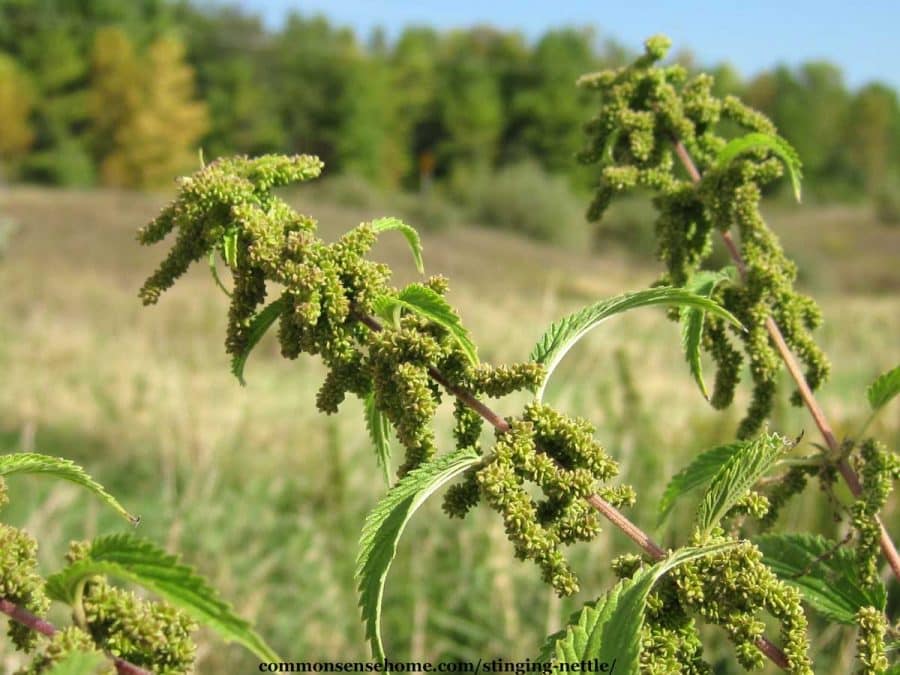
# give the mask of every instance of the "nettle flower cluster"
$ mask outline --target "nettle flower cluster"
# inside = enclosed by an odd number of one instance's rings
[[[34,656],[28,665],[17,671],[17,675],[37,675],[48,672],[67,655],[76,651],[110,655],[162,675],[182,675],[193,670],[196,648],[191,636],[198,626],[183,612],[163,602],[143,599],[130,592],[110,585],[103,577],[97,576],[86,582],[79,607],[73,609],[74,625],[57,631],[47,641],[23,623],[9,621],[8,635],[17,648]],[[46,617],[50,604],[45,580],[38,571],[37,542],[22,530],[0,522],[0,597],[39,617]],[[69,563],[75,563],[89,546],[88,542],[75,542],[67,557]],[[0,508],[7,503],[5,482],[0,477]],[[116,673],[115,666],[107,660],[108,673]]]
[[[372,315],[384,316],[383,307],[410,292],[452,312],[444,297],[448,282],[439,276],[401,290],[389,287],[389,268],[365,258],[378,235],[372,223],[363,223],[331,244],[317,236],[315,221],[296,212],[271,189],[318,176],[323,165],[315,156],[267,156],[256,158],[238,157],[218,160],[179,182],[179,196],[138,235],[142,244],[153,244],[177,229],[176,239],[168,256],[140,290],[145,304],[152,304],[194,263],[219,250],[234,278],[225,350],[241,361],[275,318],[282,355],[292,359],[303,353],[320,356],[329,370],[317,396],[318,407],[327,414],[336,412],[348,393],[368,401],[387,419],[406,453],[398,474],[405,475],[433,457],[437,451],[432,421],[444,393],[496,397],[538,388],[545,372],[538,363],[522,363],[497,367],[477,363],[447,327],[415,311],[393,311],[384,327]],[[445,511],[460,518],[482,498],[502,515],[518,557],[534,560],[560,595],[577,591],[577,579],[560,551],[561,545],[594,537],[600,529],[597,518],[581,499],[598,492],[620,506],[635,499],[629,488],[604,490],[602,485],[617,473],[617,466],[593,439],[593,427],[543,406],[531,405],[519,418],[511,419],[482,464],[446,493]],[[483,420],[457,399],[454,412],[456,446],[479,448]],[[547,498],[537,503],[526,490],[525,483],[537,484]],[[277,289],[279,297],[261,310],[269,293]]]
[[[703,658],[703,648],[693,615],[723,627],[734,644],[738,660],[747,669],[762,669],[765,660],[756,643],[763,638],[766,626],[762,618],[765,613],[779,620],[781,628],[782,647],[788,662],[787,672],[809,675],[813,672],[808,653],[807,620],[802,608],[800,592],[782,582],[763,561],[760,550],[748,541],[742,541],[737,546],[720,553],[700,558],[676,568],[656,586],[648,601],[642,635],[641,672],[661,674],[675,672],[706,674],[714,672]],[[625,555],[613,560],[613,569],[619,578],[631,578],[645,563],[638,555]],[[720,533],[710,537],[695,536],[693,542],[706,544],[731,541]]]
[[[722,155],[728,143],[720,131],[724,126],[774,136],[775,128],[767,118],[732,96],[716,97],[712,92],[713,78],[705,73],[690,77],[681,65],[658,66],[671,45],[666,37],[649,38],[644,56],[628,67],[604,71],[581,78],[579,86],[600,92],[603,104],[598,115],[586,126],[590,142],[580,159],[603,167],[588,218],[599,221],[615,195],[640,187],[653,192],[657,216],[658,256],[668,269],[659,283],[684,286],[712,253],[712,232],[738,228],[745,266],[743,285],[721,284],[712,296],[738,317],[748,331],[727,327],[721,319],[711,317],[704,331],[703,346],[718,366],[711,403],[716,409],[730,406],[744,358],[733,340],[741,340],[754,384],[752,400],[737,434],[742,438],[753,436],[771,410],[781,361],[767,334],[766,323],[771,317],[781,327],[786,341],[806,366],[806,379],[813,390],[829,375],[829,363],[809,333],[821,324],[820,310],[812,299],[793,290],[797,267],[786,258],[777,239],[760,216],[761,188],[782,175],[783,166],[767,146],[752,146]],[[677,169],[672,147],[683,143],[702,175],[698,184]],[[795,154],[786,143],[778,145],[776,153],[794,166],[800,166]],[[795,392],[792,402],[800,406],[799,393]]]
[[[862,494],[851,506],[851,523],[855,536],[856,552],[862,580],[869,585],[879,584],[880,544],[881,526],[876,518],[886,504],[895,481],[900,480],[900,455],[887,449],[885,445],[869,438],[861,444],[859,455],[854,457],[862,480]]]

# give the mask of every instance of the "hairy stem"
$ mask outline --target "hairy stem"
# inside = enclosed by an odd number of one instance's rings
[[[52,624],[4,598],[0,598],[0,611],[15,621],[47,637],[51,637],[58,631]],[[110,656],[113,661],[119,675],[152,675],[151,672],[120,658]]]
[[[800,367],[785,341],[782,332],[771,315],[766,321],[766,330],[797,387],[803,401],[825,441],[833,457],[838,458],[837,467],[854,497],[859,497],[863,490],[858,477],[845,457],[842,458],[840,445],[824,412],[808,384]],[[880,542],[882,551],[896,578],[900,581],[900,555],[880,518],[876,515],[876,520],[880,528]],[[687,149],[681,141],[676,139],[674,143],[675,151],[681,163],[695,184],[701,182],[701,175]],[[737,267],[742,281],[746,276],[746,266],[741,251],[729,232],[721,232],[724,243]]]
[[[658,561],[666,557],[666,551],[661,547],[647,534],[611,504],[596,494],[586,498],[587,503],[596,510],[633,541],[654,561]],[[430,367],[428,371],[430,376],[450,393],[499,431],[504,432],[509,430],[510,426],[508,422],[468,391],[452,384],[435,367]],[[780,648],[763,636],[756,641],[756,645],[765,656],[782,669],[787,669],[789,665],[786,655]],[[374,317],[358,313],[355,317],[376,333],[385,329]]]

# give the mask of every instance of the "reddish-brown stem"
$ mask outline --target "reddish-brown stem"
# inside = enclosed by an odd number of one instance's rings
[[[857,497],[861,494],[862,488],[857,475],[845,457],[840,456],[841,450],[840,445],[824,412],[812,391],[796,359],[788,346],[778,325],[772,317],[766,319],[766,329],[789,373],[796,385],[802,399],[833,456],[838,459],[837,467],[853,495]],[[880,541],[883,554],[896,577],[900,580],[900,556],[889,534],[880,519],[876,516],[881,532]],[[675,140],[674,145],[676,154],[695,185],[701,181],[701,175],[684,144],[679,140]],[[724,243],[737,267],[742,281],[746,276],[746,265],[739,248],[729,232],[721,232]]]
[[[633,523],[622,513],[598,495],[591,495],[585,499],[589,504],[625,534],[650,556],[655,560],[660,560],[666,556],[665,550],[655,543],[650,536]]]
[[[588,503],[640,547],[651,558],[657,561],[666,557],[666,551],[661,547],[648,535],[611,504],[596,494],[585,498]],[[468,391],[450,383],[444,375],[434,367],[429,367],[428,372],[431,377],[465,405],[477,413],[497,430],[503,432],[508,431],[510,427],[509,423]],[[761,652],[782,669],[787,669],[789,664],[786,656],[780,648],[763,636],[755,642]],[[354,315],[365,325],[375,332],[383,331],[383,326],[374,318],[365,314]]]
[[[51,637],[58,631],[52,624],[4,598],[0,598],[0,611],[15,621],[47,637]],[[120,658],[111,656],[119,675],[152,675],[151,672]]]

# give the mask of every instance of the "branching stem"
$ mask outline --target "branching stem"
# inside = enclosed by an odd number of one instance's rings
[[[814,395],[794,356],[785,341],[782,332],[771,315],[766,321],[766,330],[797,387],[803,401],[825,441],[833,457],[838,458],[837,467],[854,497],[859,497],[862,492],[861,482],[846,458],[841,455],[841,447],[823,410]],[[876,515],[876,519],[880,528],[880,541],[882,551],[896,578],[900,581],[900,555],[880,518]],[[676,139],[674,143],[675,151],[681,163],[695,184],[701,182],[701,175],[687,149],[681,141]],[[746,276],[746,266],[740,250],[729,231],[721,232],[722,238],[738,270],[742,281]]]
[[[666,557],[666,551],[661,547],[647,534],[611,504],[596,494],[586,498],[587,503],[596,510],[633,541],[654,561],[658,561]],[[431,377],[465,405],[478,414],[500,432],[508,431],[510,427],[508,422],[468,391],[452,384],[435,367],[430,367],[428,371]],[[756,645],[765,656],[782,669],[787,669],[789,665],[786,655],[780,648],[763,636],[756,641]],[[378,320],[366,314],[357,314],[356,318],[376,333],[385,330]]]
[[[58,631],[52,624],[4,598],[0,598],[0,611],[15,621],[47,637],[51,637]],[[152,675],[151,672],[120,658],[109,656],[113,661],[119,675]]]

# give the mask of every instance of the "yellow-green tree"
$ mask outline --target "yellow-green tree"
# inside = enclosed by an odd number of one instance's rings
[[[880,84],[872,84],[861,89],[852,100],[847,118],[847,128],[845,132],[845,147],[850,164],[860,175],[867,192],[873,194],[881,187],[888,176],[891,160],[897,148],[896,142],[900,112],[896,92]]]
[[[0,168],[12,165],[24,156],[31,146],[34,136],[29,120],[32,107],[32,91],[29,82],[14,60],[6,55],[0,54]]]
[[[128,187],[153,187],[165,184],[197,163],[196,144],[208,127],[206,105],[194,99],[194,71],[184,61],[184,48],[181,42],[171,37],[160,38],[151,44],[143,59],[136,58],[127,36],[114,28],[99,32],[95,42],[92,99],[94,129],[101,148],[101,173],[104,184]]]
[[[101,164],[101,174],[104,183],[112,185],[133,185],[135,171],[125,164],[125,154],[120,146],[123,140],[122,133],[138,113],[143,103],[144,93],[140,64],[132,42],[124,31],[117,27],[106,27],[97,31],[94,40],[91,58],[92,78],[88,99],[89,112],[92,122],[92,143],[94,154]]]

